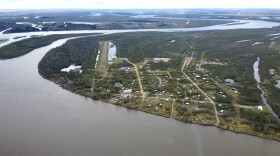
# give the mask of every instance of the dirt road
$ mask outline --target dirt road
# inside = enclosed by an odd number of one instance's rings
[[[196,83],[192,81],[188,75],[184,72],[184,69],[189,62],[190,64],[189,59],[188,57],[184,59],[184,61],[183,65],[181,69],[181,71],[186,78],[202,93],[210,102],[212,105],[213,105],[216,119],[216,124],[214,125],[218,126],[220,122],[216,106],[214,101],[200,88]]]
[[[137,65],[131,62],[127,59],[126,60],[127,62],[134,66],[136,73],[137,77],[140,90],[140,91],[142,95],[142,97],[145,97],[145,92],[144,94],[143,87],[141,81],[140,76]]]

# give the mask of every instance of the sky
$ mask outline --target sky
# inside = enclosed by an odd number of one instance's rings
[[[0,9],[47,9],[54,8],[52,9],[71,8],[96,9],[152,9],[159,8],[157,9],[180,8],[280,8],[280,0],[0,0]]]

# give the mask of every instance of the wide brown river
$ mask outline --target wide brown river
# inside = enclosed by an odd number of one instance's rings
[[[55,42],[48,46],[37,49],[24,56],[8,60],[0,60],[0,156],[279,156],[280,152],[280,142],[220,130],[214,127],[207,127],[179,122],[174,120],[156,116],[137,111],[133,111],[106,103],[89,99],[72,93],[47,80],[43,79],[38,73],[37,65],[46,52],[55,47],[62,45],[66,40],[62,39]]]

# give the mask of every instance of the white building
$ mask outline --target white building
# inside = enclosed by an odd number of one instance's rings
[[[126,89],[128,90],[124,90],[123,93],[126,94],[131,94],[132,93],[132,89]]]
[[[262,111],[263,111],[263,107],[261,106],[257,106],[257,110]]]

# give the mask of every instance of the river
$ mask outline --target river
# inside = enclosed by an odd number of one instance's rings
[[[70,92],[49,81],[42,78],[38,73],[38,63],[49,50],[65,43],[68,39],[61,39],[48,46],[37,49],[23,56],[17,58],[6,60],[0,60],[0,153],[1,156],[73,156],[81,155],[82,156],[142,156],[146,155],[157,156],[184,156],[188,155],[193,156],[238,156],[243,155],[266,156],[278,156],[280,152],[280,142],[260,138],[221,130],[215,127],[205,127],[192,124],[188,124],[174,120],[128,109],[99,101],[95,101]]]
[[[39,36],[43,36],[57,34],[72,34],[93,33],[102,33],[109,34],[116,33],[137,32],[186,32],[199,31],[220,30],[242,29],[250,29],[271,28],[279,26],[280,26],[280,23],[274,22],[265,21],[257,20],[233,20],[227,19],[231,21],[235,21],[235,24],[225,24],[209,26],[202,27],[188,28],[181,28],[159,29],[136,29],[114,30],[83,30],[61,31],[50,31],[42,32],[44,31],[35,32],[15,33],[3,34],[5,31],[0,32],[0,38],[5,38],[10,40],[8,41],[0,44],[0,48],[1,47],[8,44],[28,38],[29,38],[35,35]]]

